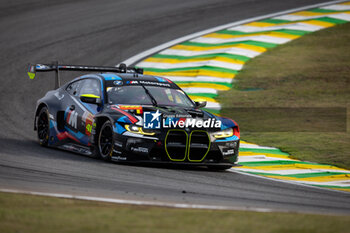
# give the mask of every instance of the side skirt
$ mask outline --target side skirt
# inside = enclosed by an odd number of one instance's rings
[[[89,147],[76,144],[72,143],[66,143],[68,144],[59,145],[61,146],[56,146],[56,148],[61,149],[68,151],[85,155],[89,156],[93,156],[93,152],[91,148]]]

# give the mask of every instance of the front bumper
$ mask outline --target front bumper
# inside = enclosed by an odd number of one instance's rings
[[[240,139],[235,140],[219,141],[221,142],[211,141],[209,144],[208,149],[193,149],[189,146],[187,146],[190,140],[186,141],[186,146],[180,144],[175,146],[183,148],[181,159],[175,158],[166,148],[166,138],[160,139],[162,138],[133,137],[121,135],[115,135],[114,142],[114,146],[112,160],[123,162],[135,162],[177,164],[201,166],[218,165],[222,166],[234,165],[238,159]],[[196,155],[199,159],[193,159]]]

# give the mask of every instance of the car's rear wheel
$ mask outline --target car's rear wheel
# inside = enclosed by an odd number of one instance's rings
[[[113,127],[110,121],[108,119],[102,126],[99,132],[98,141],[98,152],[101,158],[107,161],[109,161],[110,160],[113,153],[114,142],[113,137]]]
[[[42,107],[38,115],[37,122],[37,134],[40,145],[45,146],[49,145],[48,144],[49,138],[49,116],[47,107]]]

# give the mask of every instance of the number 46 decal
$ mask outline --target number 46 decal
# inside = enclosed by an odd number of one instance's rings
[[[85,135],[90,136],[92,131],[93,117],[93,115],[92,114],[88,112],[84,112],[82,121],[85,122]]]

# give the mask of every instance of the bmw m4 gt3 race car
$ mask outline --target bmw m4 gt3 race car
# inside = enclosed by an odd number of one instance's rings
[[[215,169],[227,169],[231,167],[237,162],[238,156],[240,137],[239,127],[233,120],[215,115],[201,109],[207,103],[202,101],[196,102],[192,100],[173,82],[166,78],[144,75],[142,69],[126,67],[124,63],[117,67],[64,65],[52,64],[43,64],[29,65],[28,75],[32,80],[37,72],[56,71],[56,89],[47,92],[45,96],[37,101],[34,126],[41,145],[59,148],[90,156],[99,157],[107,161],[134,162],[169,163],[206,166]],[[81,76],[59,87],[59,73],[63,70],[96,72]]]

